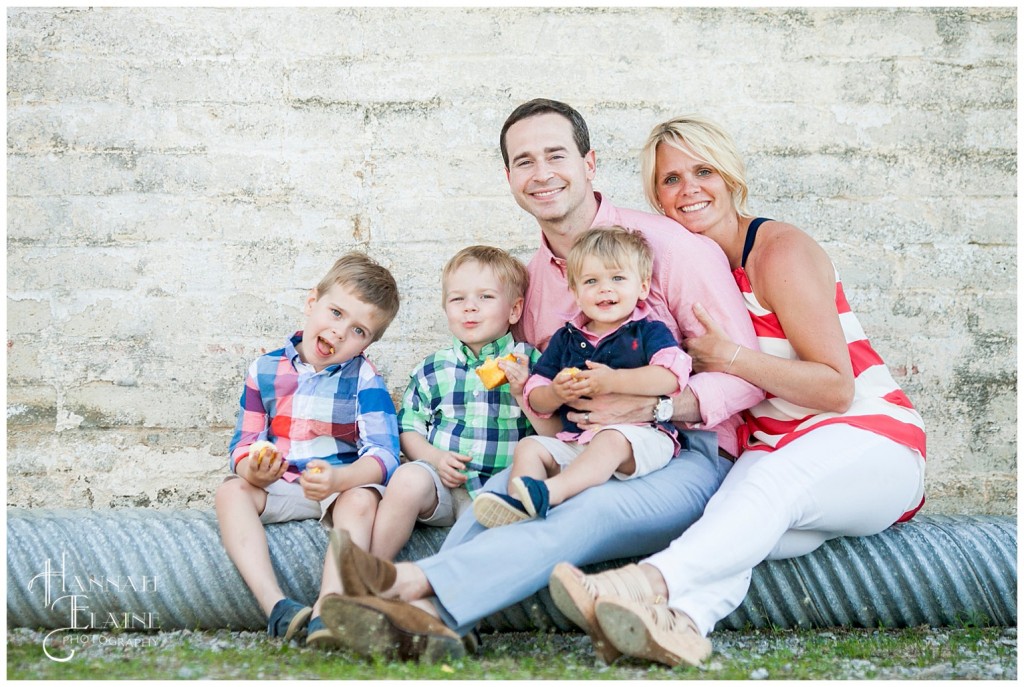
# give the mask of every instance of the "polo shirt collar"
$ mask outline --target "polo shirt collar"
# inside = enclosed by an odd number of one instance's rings
[[[570,324],[575,328],[591,343],[595,343],[618,330],[613,330],[602,335],[595,334],[589,330],[587,326],[591,320],[581,311],[578,311],[574,317],[570,320]],[[627,323],[642,320],[650,316],[651,311],[645,300],[640,300],[627,322]]]

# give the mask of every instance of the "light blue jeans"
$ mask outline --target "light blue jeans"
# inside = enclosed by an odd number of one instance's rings
[[[705,431],[681,431],[679,439],[684,448],[666,467],[637,479],[613,480],[589,489],[550,510],[546,519],[535,519],[493,529],[482,528],[469,510],[456,522],[438,553],[416,562],[427,577],[435,593],[434,602],[444,622],[462,636],[469,632],[481,619],[525,599],[547,585],[554,566],[563,560],[579,566],[620,558],[643,556],[663,549],[701,516],[707,503],[729,471],[733,463],[718,456],[716,434]],[[507,493],[508,469],[491,477],[483,490]]]

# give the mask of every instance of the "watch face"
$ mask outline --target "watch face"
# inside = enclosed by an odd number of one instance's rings
[[[672,416],[673,406],[671,399],[660,399],[656,407],[656,420],[660,422],[665,422],[671,419]]]

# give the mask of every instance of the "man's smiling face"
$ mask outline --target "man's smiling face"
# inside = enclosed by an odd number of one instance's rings
[[[581,155],[575,142],[570,121],[561,115],[553,113],[544,113],[518,121],[507,130],[505,139],[509,157],[507,175],[512,193],[520,207],[544,223],[557,224],[571,217],[593,193],[591,185],[595,172],[595,158],[593,150]]]

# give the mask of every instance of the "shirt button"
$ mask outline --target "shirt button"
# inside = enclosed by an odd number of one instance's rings
[[[581,342],[580,344],[581,348],[586,348],[587,345],[586,342]]]

